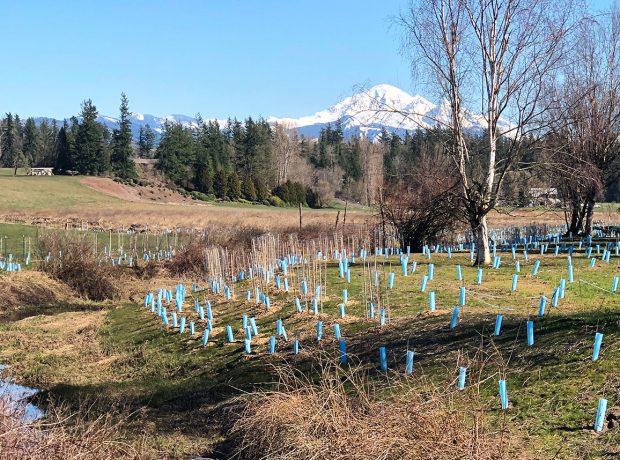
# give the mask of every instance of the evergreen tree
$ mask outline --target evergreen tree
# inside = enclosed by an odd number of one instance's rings
[[[16,155],[16,151],[18,147],[17,142],[13,115],[7,112],[6,117],[3,121],[3,126],[0,147],[1,158],[2,166],[5,167],[12,168],[14,163],[14,159]]]
[[[258,201],[264,201],[269,199],[269,191],[267,187],[263,178],[263,177],[259,176],[254,178],[257,198]]]
[[[228,179],[228,195],[231,199],[235,200],[241,198],[242,195],[241,184],[239,177],[236,172],[232,171],[229,175],[227,181]]]
[[[156,133],[152,129],[147,123],[145,126],[140,127],[139,133],[138,146],[138,156],[141,158],[151,158],[153,150],[155,146]]]
[[[360,179],[362,175],[362,169],[360,159],[360,138],[357,136],[345,145],[343,144],[338,150],[339,154],[338,163],[344,172],[343,179],[344,184],[348,185]]]
[[[43,160],[42,141],[40,137],[39,131],[34,121],[34,119],[30,117],[26,121],[23,133],[23,152],[28,163],[34,166],[40,166]]]
[[[22,146],[23,134],[23,128],[21,120],[18,114],[15,114],[14,119],[14,125],[16,136],[18,140],[20,150],[24,149],[23,148]]]
[[[191,188],[194,181],[194,177],[195,171],[194,166],[195,162],[194,153],[194,141],[192,137],[192,132],[178,123],[164,125],[164,129],[156,152],[156,156],[158,160],[157,166],[167,178],[173,181],[184,188]]]
[[[227,123],[227,127],[225,131],[226,138],[231,151],[231,160],[236,171],[241,174],[246,175],[245,154],[245,135],[243,126],[241,122],[235,118],[232,120],[229,119]]]
[[[73,160],[73,167],[82,174],[95,175],[105,173],[109,168],[109,160],[107,154],[104,129],[102,125],[96,121],[98,114],[97,110],[90,99],[83,101],[81,114],[82,120],[77,129],[77,134],[75,140],[75,157]]]
[[[40,160],[37,164],[37,166],[53,167],[55,164],[54,148],[58,132],[55,119],[50,127],[47,121],[43,121],[39,126],[39,135],[41,146]]]
[[[219,198],[228,198],[228,176],[226,172],[223,168],[218,168],[215,172],[213,184],[214,194]]]
[[[299,149],[300,157],[306,159],[310,160],[312,155],[312,145],[310,141],[304,136],[302,136],[304,135],[300,136],[299,145]]]
[[[68,137],[69,136],[67,123],[65,122],[58,134],[54,148],[56,161],[55,166],[55,174],[63,174],[73,169],[71,150],[71,144]]]
[[[214,170],[221,168],[226,170],[230,170],[230,162],[226,142],[227,142],[225,134],[221,131],[218,123],[210,121],[205,124],[200,118],[198,128],[195,134],[195,163],[194,168],[196,172],[196,188],[205,193],[213,193],[213,186]]]
[[[16,175],[19,168],[29,166],[22,150],[22,131],[19,116],[8,113],[4,123],[4,129],[2,134],[1,151],[2,156],[1,158],[3,167],[14,168],[14,175]]]
[[[209,194],[213,193],[214,181],[214,175],[213,170],[210,163],[205,163],[199,167],[196,172],[196,187],[200,192],[204,193]]]
[[[128,100],[124,92],[121,96],[119,128],[113,131],[112,138],[112,147],[111,164],[113,172],[118,176],[125,179],[133,179],[137,176],[133,159],[131,123],[128,105]]]
[[[257,201],[257,194],[255,186],[253,181],[251,178],[245,177],[241,185],[243,197],[248,200],[253,202]]]

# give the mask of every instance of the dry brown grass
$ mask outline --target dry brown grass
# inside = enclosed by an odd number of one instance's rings
[[[120,270],[115,270],[110,264],[102,262],[92,248],[92,242],[81,236],[66,234],[47,234],[38,239],[41,261],[40,269],[52,277],[65,283],[73,289],[78,295],[90,300],[99,301],[118,297],[121,291],[118,281],[121,274]]]
[[[94,418],[89,418],[89,407],[85,404],[79,412],[71,413],[61,406],[48,405],[46,418],[28,424],[21,416],[23,412],[14,404],[10,404],[6,399],[0,398],[0,460],[60,460],[95,459],[101,460],[145,458],[141,452],[140,443],[131,445],[124,441],[121,429],[127,418],[113,412],[109,412]]]
[[[291,460],[295,459],[366,460],[396,459],[413,460],[484,459],[501,458],[506,445],[506,432],[491,432],[477,393],[473,391],[459,393],[454,390],[442,390],[425,382],[395,381],[382,385],[372,384],[361,366],[342,368],[333,361],[322,360],[319,382],[311,382],[291,366],[279,367],[280,385],[276,391],[255,393],[243,398],[243,409],[237,415],[231,432],[236,442],[235,458],[250,459]]]
[[[52,279],[47,274],[31,271],[25,271],[23,272],[14,272],[3,276],[0,283],[0,316],[16,314],[19,310],[46,305],[65,300],[68,298],[67,286],[60,282]]]
[[[72,220],[78,228],[82,221],[105,228],[127,228],[134,224],[147,225],[153,231],[169,228],[186,228],[209,229],[255,227],[263,230],[278,231],[288,228],[299,228],[299,217],[298,210],[293,208],[273,208],[262,206],[220,206],[189,203],[170,204],[131,202],[100,204],[91,207],[67,208],[52,206],[41,209],[22,211],[18,213],[3,211],[0,206],[0,220],[29,223],[35,221],[43,221],[48,225],[64,226],[65,221]],[[333,210],[319,210],[303,209],[303,227],[311,226],[316,224],[334,226],[337,212]],[[346,223],[361,224],[372,218],[372,213],[348,210]],[[341,211],[340,222],[342,222],[343,216]]]

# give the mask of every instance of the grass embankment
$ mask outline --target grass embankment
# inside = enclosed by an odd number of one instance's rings
[[[0,176],[0,184],[3,198],[1,208],[2,213],[27,213],[31,211],[43,210],[55,207],[60,211],[79,208],[87,208],[100,205],[118,204],[121,200],[103,194],[82,185],[79,177],[61,176],[44,177],[28,176]]]
[[[620,297],[593,287],[588,282],[609,290],[613,276],[619,274],[618,258],[590,269],[584,255],[574,255],[575,279],[556,309],[548,304],[546,317],[537,318],[539,295],[550,295],[566,272],[566,257],[543,256],[539,276],[530,275],[535,255],[526,263],[522,260],[518,292],[509,292],[514,264],[506,253],[500,270],[486,269],[481,287],[474,284],[476,269],[461,255],[449,259],[444,255],[433,255],[435,278],[421,294],[420,279],[427,271],[427,260],[416,254],[417,272],[403,278],[397,260],[378,258],[379,271],[396,272],[396,286],[385,296],[391,322],[383,328],[366,319],[366,306],[362,299],[362,267],[353,265],[350,285],[338,277],[337,265],[328,265],[327,294],[322,307],[323,339],[317,346],[315,334],[317,318],[309,313],[297,314],[290,296],[272,291],[270,312],[243,300],[247,284],[236,285],[234,300],[228,303],[211,295],[195,294],[202,303],[207,298],[214,302],[215,327],[207,349],[201,347],[202,322],[194,337],[163,328],[161,322],[141,307],[136,288],[136,302],[78,305],[87,311],[66,311],[67,307],[49,307],[39,315],[0,325],[0,361],[12,365],[11,374],[20,381],[46,389],[52,397],[75,404],[86,398],[97,398],[96,411],[118,405],[138,411],[128,426],[130,440],[145,437],[150,454],[175,458],[227,450],[226,413],[220,405],[241,391],[263,388],[276,377],[270,365],[291,361],[297,368],[312,371],[314,347],[337,355],[332,323],[339,322],[350,354],[357,356],[373,381],[386,382],[386,375],[378,370],[378,346],[385,345],[388,350],[389,379],[403,379],[405,350],[415,350],[414,377],[406,382],[409,387],[423,388],[430,383],[444,389],[454,388],[459,365],[471,366],[470,384],[477,380],[474,370],[479,368],[481,399],[491,424],[505,423],[512,440],[509,458],[610,458],[620,453],[620,429],[594,436],[591,429],[599,397],[608,398],[610,409],[620,405]],[[237,339],[242,338],[241,315],[256,315],[260,334],[252,342],[253,356],[244,356],[242,341],[225,344],[225,324],[232,324]],[[452,307],[458,303],[458,283],[455,279],[455,263],[462,264],[465,284],[469,290],[458,328],[449,330]],[[290,342],[279,337],[275,355],[267,354],[268,337],[275,334],[276,319],[283,319]],[[497,379],[506,376],[511,407],[505,414],[498,410]],[[600,361],[590,361],[595,331],[605,333]],[[535,320],[535,346],[526,347],[525,320]],[[345,319],[337,319],[342,288],[350,290]],[[497,311],[505,314],[501,337],[491,337]],[[432,289],[437,295],[437,312],[428,313],[428,294]],[[150,288],[175,285],[176,279],[150,281]],[[291,338],[299,337],[302,351],[297,357],[292,355]],[[188,317],[197,321],[190,300],[186,308]],[[300,281],[291,273],[291,288]]]

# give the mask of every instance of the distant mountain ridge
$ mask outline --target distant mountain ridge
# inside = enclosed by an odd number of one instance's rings
[[[405,131],[411,131],[447,125],[450,119],[449,107],[446,100],[436,104],[419,95],[412,95],[392,85],[381,84],[359,92],[313,115],[297,118],[288,118],[268,117],[267,121],[272,124],[279,123],[296,129],[299,134],[312,138],[318,137],[321,130],[329,124],[333,125],[340,119],[345,137],[360,135],[374,140],[384,128],[389,132],[404,135]],[[161,134],[165,123],[179,123],[188,127],[198,127],[198,119],[186,115],[176,114],[160,117],[147,114],[133,113],[131,117],[133,137],[137,140],[140,128],[148,124],[155,131]],[[480,133],[485,129],[486,123],[483,115],[464,110],[464,126],[471,133]],[[97,119],[111,130],[118,126],[118,118],[103,115]],[[508,130],[511,126],[507,120],[501,120],[500,130]],[[220,126],[225,126],[227,120],[219,119]],[[51,119],[41,117],[34,120],[38,122]]]

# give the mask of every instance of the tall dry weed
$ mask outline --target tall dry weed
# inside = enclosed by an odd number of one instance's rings
[[[354,460],[385,460],[392,459],[415,460],[490,459],[503,457],[505,431],[490,429],[477,391],[465,392],[442,389],[422,380],[413,384],[409,378],[380,383],[372,380],[361,365],[342,367],[332,360],[322,358],[318,380],[312,380],[288,364],[278,368],[279,384],[276,390],[253,393],[242,398],[231,430],[235,445],[234,458],[282,460],[307,459]]]
[[[41,260],[40,269],[52,277],[65,283],[79,295],[90,300],[98,301],[117,298],[121,292],[119,282],[121,272],[113,267],[109,261],[103,260],[93,250],[92,242],[88,241],[85,236],[66,234],[62,235],[55,233],[41,236],[38,241]]]
[[[23,409],[14,403],[9,402],[6,397],[0,397],[0,460],[64,460],[95,459],[102,460],[125,459],[129,460],[143,458],[141,443],[127,444],[121,429],[127,418],[111,412],[91,419],[88,415],[89,406],[85,405],[77,413],[70,413],[64,407],[51,405],[47,408],[47,414],[44,418],[31,423],[23,419]]]

